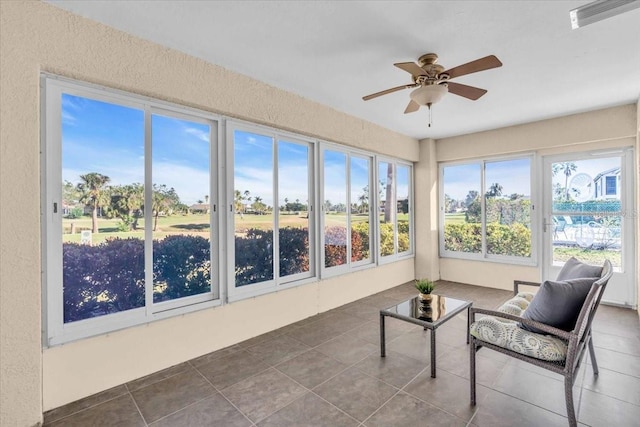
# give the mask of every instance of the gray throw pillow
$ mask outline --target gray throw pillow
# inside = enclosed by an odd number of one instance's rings
[[[561,281],[571,279],[582,278],[601,277],[602,270],[603,266],[595,266],[583,263],[572,256],[564,265],[558,274],[556,280]]]
[[[540,322],[544,324],[568,331],[573,330],[583,304],[592,285],[598,278],[592,277],[590,278],[581,278],[562,281],[545,281],[542,285],[521,317]],[[522,328],[532,332],[545,333],[545,332],[533,327],[522,324]]]

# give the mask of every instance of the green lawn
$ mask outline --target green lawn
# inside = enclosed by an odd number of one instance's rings
[[[621,268],[621,252],[618,250],[609,250],[591,249],[560,247],[553,247],[553,258],[554,262],[566,262],[569,258],[574,257],[586,263],[596,265],[602,265],[605,259],[609,259],[614,268]]]
[[[466,222],[466,220],[465,213],[449,213],[445,214],[445,223],[449,224],[462,223]]]
[[[209,230],[209,215],[199,214],[177,215],[158,217],[158,226],[153,238],[162,238],[172,234],[186,234],[208,236]],[[138,227],[137,231],[123,232],[118,230],[119,219],[98,218],[98,233],[92,236],[92,244],[98,244],[109,238],[144,238],[145,219],[138,220]],[[273,222],[273,214],[262,215],[250,214],[235,214],[235,227],[237,232],[241,233],[250,228],[265,229],[271,229]],[[80,231],[92,229],[91,217],[85,216],[77,219],[63,219],[63,241],[80,243]],[[306,212],[301,212],[297,214],[281,214],[279,218],[280,227],[307,227],[310,221],[306,216]],[[346,221],[346,213],[328,213],[325,217],[325,225],[330,226],[344,225]],[[370,218],[367,214],[355,214],[351,217],[353,222],[364,222]],[[398,221],[408,220],[408,214],[398,214]],[[75,233],[71,235],[71,224],[74,224]]]

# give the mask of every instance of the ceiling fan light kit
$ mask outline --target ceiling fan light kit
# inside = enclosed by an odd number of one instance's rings
[[[422,86],[414,90],[410,94],[410,98],[415,102],[422,106],[430,106],[436,103],[442,99],[448,92],[448,88],[445,82],[442,84],[438,84]]]
[[[450,69],[445,69],[442,65],[437,64],[438,56],[434,53],[428,53],[418,58],[418,64],[411,62],[397,63],[393,65],[412,75],[413,83],[395,87],[362,97],[365,101],[408,88],[417,88],[410,93],[410,101],[405,110],[405,114],[417,111],[422,105],[429,108],[429,128],[431,125],[431,106],[441,100],[448,92],[472,100],[477,100],[487,92],[486,90],[457,83],[450,82],[450,80],[461,76],[502,66],[501,62],[493,54]]]
[[[410,95],[412,102],[418,104],[418,106],[428,106],[429,112],[428,127],[431,127],[432,121],[432,117],[431,106],[443,98],[448,92],[448,88],[445,82],[441,84],[435,84],[423,86],[416,89],[411,92]],[[407,113],[406,109],[404,113]]]
[[[569,11],[572,29],[576,29],[632,10],[640,7],[640,0],[598,0]]]

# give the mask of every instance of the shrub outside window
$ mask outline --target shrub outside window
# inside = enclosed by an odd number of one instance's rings
[[[440,210],[441,216],[440,249],[442,256],[475,259],[491,258],[509,262],[534,263],[534,242],[532,230],[532,212],[533,208],[531,188],[532,176],[532,156],[527,157],[478,161],[459,164],[444,164],[440,165],[441,187]]]

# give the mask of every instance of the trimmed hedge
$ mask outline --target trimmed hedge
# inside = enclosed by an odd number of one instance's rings
[[[120,239],[114,238],[95,246],[91,246],[74,243],[63,243],[63,274],[64,322],[70,322],[145,306],[144,271],[144,240],[135,238]],[[199,294],[210,290],[210,259],[209,240],[199,236],[177,235],[153,241],[154,252],[153,269],[155,302]]]
[[[114,238],[94,246],[72,243],[63,243],[63,266],[64,322],[70,322],[128,310],[145,306],[145,279],[144,240],[136,238]],[[171,235],[153,242],[154,303],[209,292],[211,284],[210,243],[205,237],[188,235]],[[273,279],[273,230],[248,229],[245,235],[235,237],[235,285],[242,286]],[[287,227],[279,230],[279,276],[283,277],[309,271],[309,246],[308,229]],[[347,260],[346,227],[333,226],[325,229],[325,267],[331,267],[345,264]],[[352,262],[370,258],[369,226],[368,221],[352,224],[351,234]],[[393,224],[381,224],[383,243],[393,254]],[[409,249],[408,223],[400,222],[398,240],[401,251]]]
[[[490,254],[495,254],[527,257],[531,255],[531,231],[521,223],[514,223],[510,225],[506,225],[495,223],[489,223],[487,226],[487,252]],[[451,223],[445,225],[445,249],[450,251],[474,253],[480,253],[482,248],[481,224],[477,223]]]

